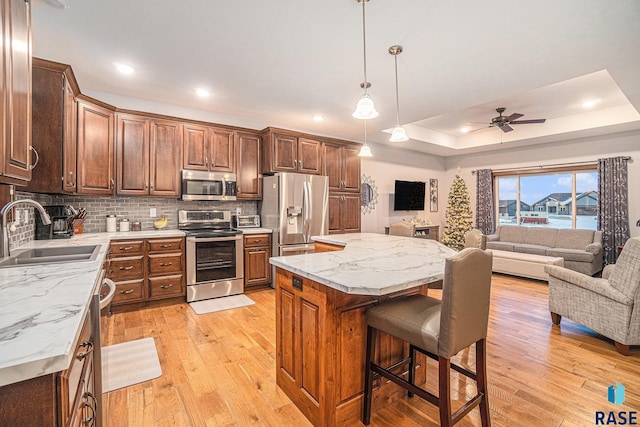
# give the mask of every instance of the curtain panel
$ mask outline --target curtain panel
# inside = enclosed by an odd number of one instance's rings
[[[494,217],[493,177],[491,168],[476,171],[477,182],[476,183],[476,228],[480,230],[485,235],[493,233],[495,224]]]
[[[625,243],[630,238],[628,207],[628,188],[627,165],[628,157],[616,157],[610,158],[598,159],[598,230],[603,231],[603,242],[604,264],[614,264],[617,257],[617,246]]]

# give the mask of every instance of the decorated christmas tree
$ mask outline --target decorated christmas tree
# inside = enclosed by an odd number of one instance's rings
[[[442,243],[456,250],[460,250],[464,248],[464,236],[466,232],[472,229],[472,212],[470,206],[470,199],[465,181],[459,176],[460,170],[458,169],[456,176],[451,186],[448,198],[448,204],[445,215],[445,228]]]

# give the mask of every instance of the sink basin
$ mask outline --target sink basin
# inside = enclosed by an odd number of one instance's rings
[[[40,248],[24,250],[1,261],[0,262],[0,268],[12,267],[28,265],[53,264],[70,262],[87,261],[95,260],[99,252],[100,245],[89,245],[87,246],[72,246],[53,248]]]

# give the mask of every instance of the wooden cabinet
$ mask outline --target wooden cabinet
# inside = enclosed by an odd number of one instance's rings
[[[113,241],[110,245],[107,261],[107,267],[106,276],[114,281],[116,285],[116,291],[112,304],[117,305],[160,299],[184,296],[186,292],[184,272],[185,267],[184,242],[184,237],[142,239],[134,240],[130,239]]]
[[[113,124],[114,118],[113,110],[84,99],[78,101],[77,159],[77,193],[91,195],[114,195],[114,128]]]
[[[180,124],[176,122],[156,120],[141,116],[122,114],[118,114],[117,121],[116,155],[117,173],[117,195],[145,195],[171,197],[177,198],[180,194],[180,168],[182,128]]]
[[[95,391],[94,379],[97,360],[93,357],[100,345],[100,328],[93,329],[91,311],[83,322],[70,366],[64,371],[46,375],[0,387],[0,426],[57,426],[96,425],[94,417],[101,415],[100,403],[102,398]]]
[[[246,200],[262,200],[262,189],[261,160],[260,156],[261,150],[261,138],[259,134],[246,132],[237,132],[236,137],[236,155],[237,195],[237,199]]]
[[[263,130],[263,138],[264,146],[262,156],[262,166],[263,172],[294,172],[319,175],[322,174],[322,143],[319,141],[281,130],[270,128]]]
[[[232,130],[217,128],[213,128],[191,124],[184,124],[184,146],[183,146],[184,158],[183,165],[184,169],[229,172],[235,172],[235,162],[234,133]]]
[[[257,287],[262,287],[270,285],[271,281],[271,267],[269,263],[269,259],[271,255],[271,235],[267,234],[249,234],[244,236],[244,275],[245,291]]]
[[[2,94],[0,129],[2,141],[0,159],[0,182],[23,185],[31,179],[31,48],[31,5],[29,0],[1,0],[2,38],[2,73],[0,87]]]
[[[361,221],[360,202],[360,195],[353,193],[333,193],[329,192],[329,234],[335,234],[355,232],[360,232]]]
[[[328,176],[329,186],[329,191],[349,192],[360,193],[360,177],[361,173],[359,151],[358,147],[326,142],[323,147],[324,159],[324,175]]]
[[[427,286],[405,290],[386,296],[350,295],[276,267],[276,383],[309,420],[315,426],[357,425],[360,420],[363,394],[366,338],[366,310],[387,299],[417,293],[426,294]],[[389,366],[406,358],[408,354],[408,345],[393,337],[380,333],[374,362],[382,366]],[[379,402],[396,398],[406,392],[387,381],[379,381],[374,389],[374,399]],[[426,380],[426,359],[419,354],[416,372],[416,384],[424,384]],[[406,363],[397,372],[406,379]]]
[[[70,67],[64,64],[33,58],[32,97],[32,145],[38,154],[39,160],[32,172],[32,179],[24,190],[39,193],[74,193],[76,189],[76,151],[77,108],[75,98],[78,92],[77,84]]]
[[[336,251],[340,251],[344,250],[344,246],[340,245],[331,244],[322,242],[318,242],[316,241],[314,245],[315,249],[314,250],[315,253],[325,252]]]

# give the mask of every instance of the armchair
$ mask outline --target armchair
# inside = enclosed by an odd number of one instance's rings
[[[630,355],[630,345],[640,345],[640,236],[628,240],[615,265],[608,266],[603,273],[603,278],[596,278],[557,266],[546,266],[545,270],[549,275],[549,307],[553,324],[559,326],[562,315],[585,326],[614,341],[617,351],[624,355]]]

